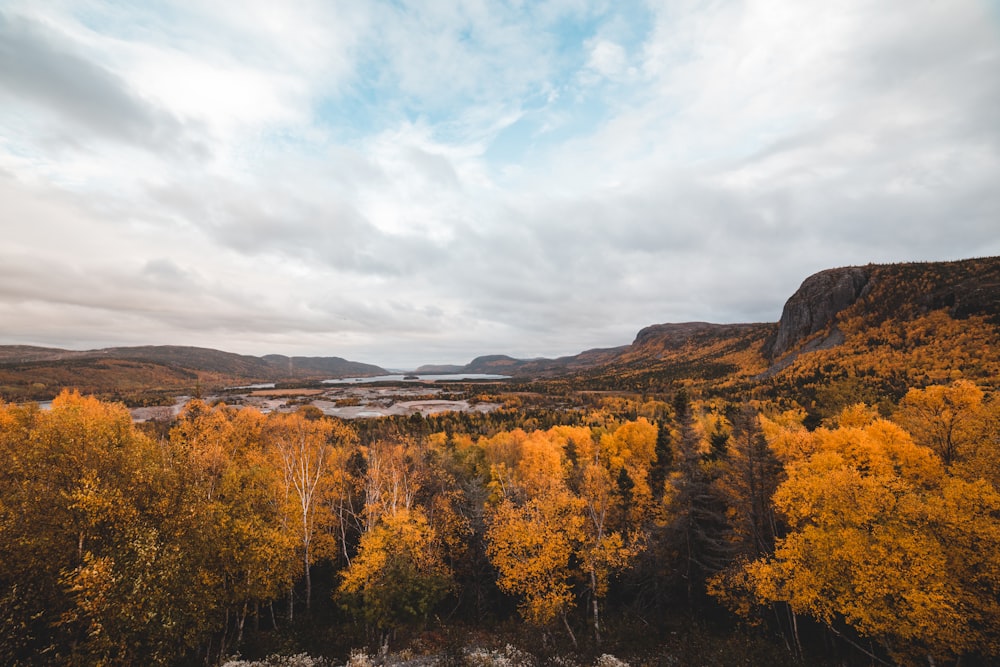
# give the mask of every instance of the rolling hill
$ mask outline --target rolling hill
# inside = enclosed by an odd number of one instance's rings
[[[189,392],[235,384],[242,384],[385,374],[385,370],[377,366],[345,360],[339,357],[289,357],[281,355],[251,356],[198,347],[162,346],[122,347],[80,351],[16,345],[0,347],[0,396],[9,400],[40,399],[50,398],[63,387],[77,388],[85,393],[127,395],[144,392]]]

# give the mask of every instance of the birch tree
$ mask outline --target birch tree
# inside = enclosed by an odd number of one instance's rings
[[[336,518],[328,511],[329,505],[321,502],[324,493],[334,482],[334,474],[338,469],[338,462],[345,460],[344,451],[346,445],[353,442],[356,436],[352,430],[341,422],[329,419],[309,419],[301,413],[271,414],[266,429],[266,436],[272,450],[280,461],[291,529],[298,535],[302,568],[305,582],[305,608],[310,609],[312,592],[311,567],[317,554],[312,546],[321,528],[330,524]]]

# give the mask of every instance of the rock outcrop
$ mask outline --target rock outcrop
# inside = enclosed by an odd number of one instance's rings
[[[776,336],[770,351],[771,359],[778,359],[804,339],[833,325],[837,314],[857,301],[863,294],[870,281],[870,271],[862,267],[847,267],[822,271],[807,278],[784,306]]]
[[[651,325],[639,331],[632,345],[633,348],[652,347],[659,349],[680,349],[686,345],[697,344],[704,344],[712,340],[740,335],[750,329],[760,325],[752,324],[719,324],[703,322],[687,322],[685,323],[671,323]]]

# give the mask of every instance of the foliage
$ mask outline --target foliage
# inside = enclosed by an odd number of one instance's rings
[[[211,664],[237,651],[305,664],[316,647],[345,651],[352,643],[415,638],[432,648],[435,634],[457,625],[472,633],[503,628],[538,642],[537,655],[469,650],[465,662],[551,662],[564,639],[576,646],[562,664],[611,663],[625,636],[673,647],[636,664],[724,663],[738,653],[738,640],[689,651],[670,632],[690,632],[692,623],[721,622],[733,638],[732,621],[705,593],[742,615],[764,639],[747,642],[747,650],[772,661],[776,651],[806,659],[830,648],[848,663],[859,648],[898,662],[992,661],[1000,649],[1000,404],[986,386],[959,381],[904,390],[898,405],[849,405],[839,410],[751,399],[732,404],[691,384],[670,394],[577,392],[563,385],[521,387],[501,412],[374,420],[350,426],[312,410],[280,415],[191,401],[167,432],[137,427],[124,407],[66,391],[50,409],[0,404],[0,661],[12,664]]]
[[[417,621],[425,621],[428,614],[451,588],[451,572],[444,562],[434,530],[420,510],[404,508],[383,516],[376,525],[362,536],[358,553],[344,573],[340,589],[349,601],[356,601],[367,621],[377,628],[385,629]]]
[[[882,419],[862,420],[863,410],[842,413],[839,428],[818,430],[810,436],[815,443],[810,454],[788,463],[788,476],[775,493],[774,505],[788,522],[790,532],[778,542],[773,557],[759,559],[746,566],[751,591],[763,602],[787,602],[796,613],[810,615],[831,627],[843,622],[862,635],[878,639],[897,660],[916,659],[924,654],[947,660],[968,653],[997,656],[1000,622],[997,594],[1000,590],[1000,570],[984,561],[981,553],[997,553],[1000,548],[1000,494],[985,481],[971,482],[949,476],[943,463],[930,449],[916,445],[903,429]]]

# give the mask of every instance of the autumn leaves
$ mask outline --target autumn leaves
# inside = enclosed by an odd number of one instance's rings
[[[575,605],[574,578],[584,582],[592,605],[593,632],[600,639],[599,603],[607,593],[609,577],[625,568],[643,546],[640,528],[654,513],[649,477],[654,458],[658,430],[644,418],[620,426],[612,432],[596,433],[589,428],[557,426],[545,431],[504,433],[481,442],[490,466],[494,499],[487,539],[488,553],[498,572],[497,586],[521,599],[519,609],[526,620],[541,627],[560,619],[575,643],[576,639],[565,616]]]
[[[304,613],[363,628],[371,640],[463,605],[493,619],[516,606],[524,621],[549,633],[597,646],[608,632],[607,613],[651,614],[650,607],[696,609],[712,596],[747,618],[768,623],[798,648],[798,627],[811,622],[880,655],[904,662],[1000,656],[1000,404],[974,385],[962,381],[908,392],[887,420],[863,403],[847,407],[812,431],[803,426],[804,411],[690,399],[680,390],[671,403],[614,398],[575,414],[552,413],[576,425],[502,430],[483,421],[481,435],[451,425],[436,432],[380,421],[361,431],[315,413],[275,414],[191,402],[164,438],[156,439],[132,423],[124,407],[64,392],[46,412],[34,406],[0,405],[0,659],[12,663],[32,655],[63,664],[165,664],[217,658],[238,647],[249,627],[294,629]]]
[[[845,409],[830,426],[808,432],[793,420],[784,424],[762,418],[765,432],[784,462],[785,477],[772,499],[788,530],[771,554],[715,579],[739,583],[718,594],[737,597],[739,587],[749,591],[759,604],[787,604],[793,613],[810,616],[838,632],[876,640],[898,662],[952,661],[965,654],[1000,655],[1000,495],[995,485],[998,440],[996,404],[983,404],[983,393],[968,382],[908,392],[894,418],[911,428],[912,434],[861,405]],[[991,460],[987,465],[969,467],[969,462]]]

